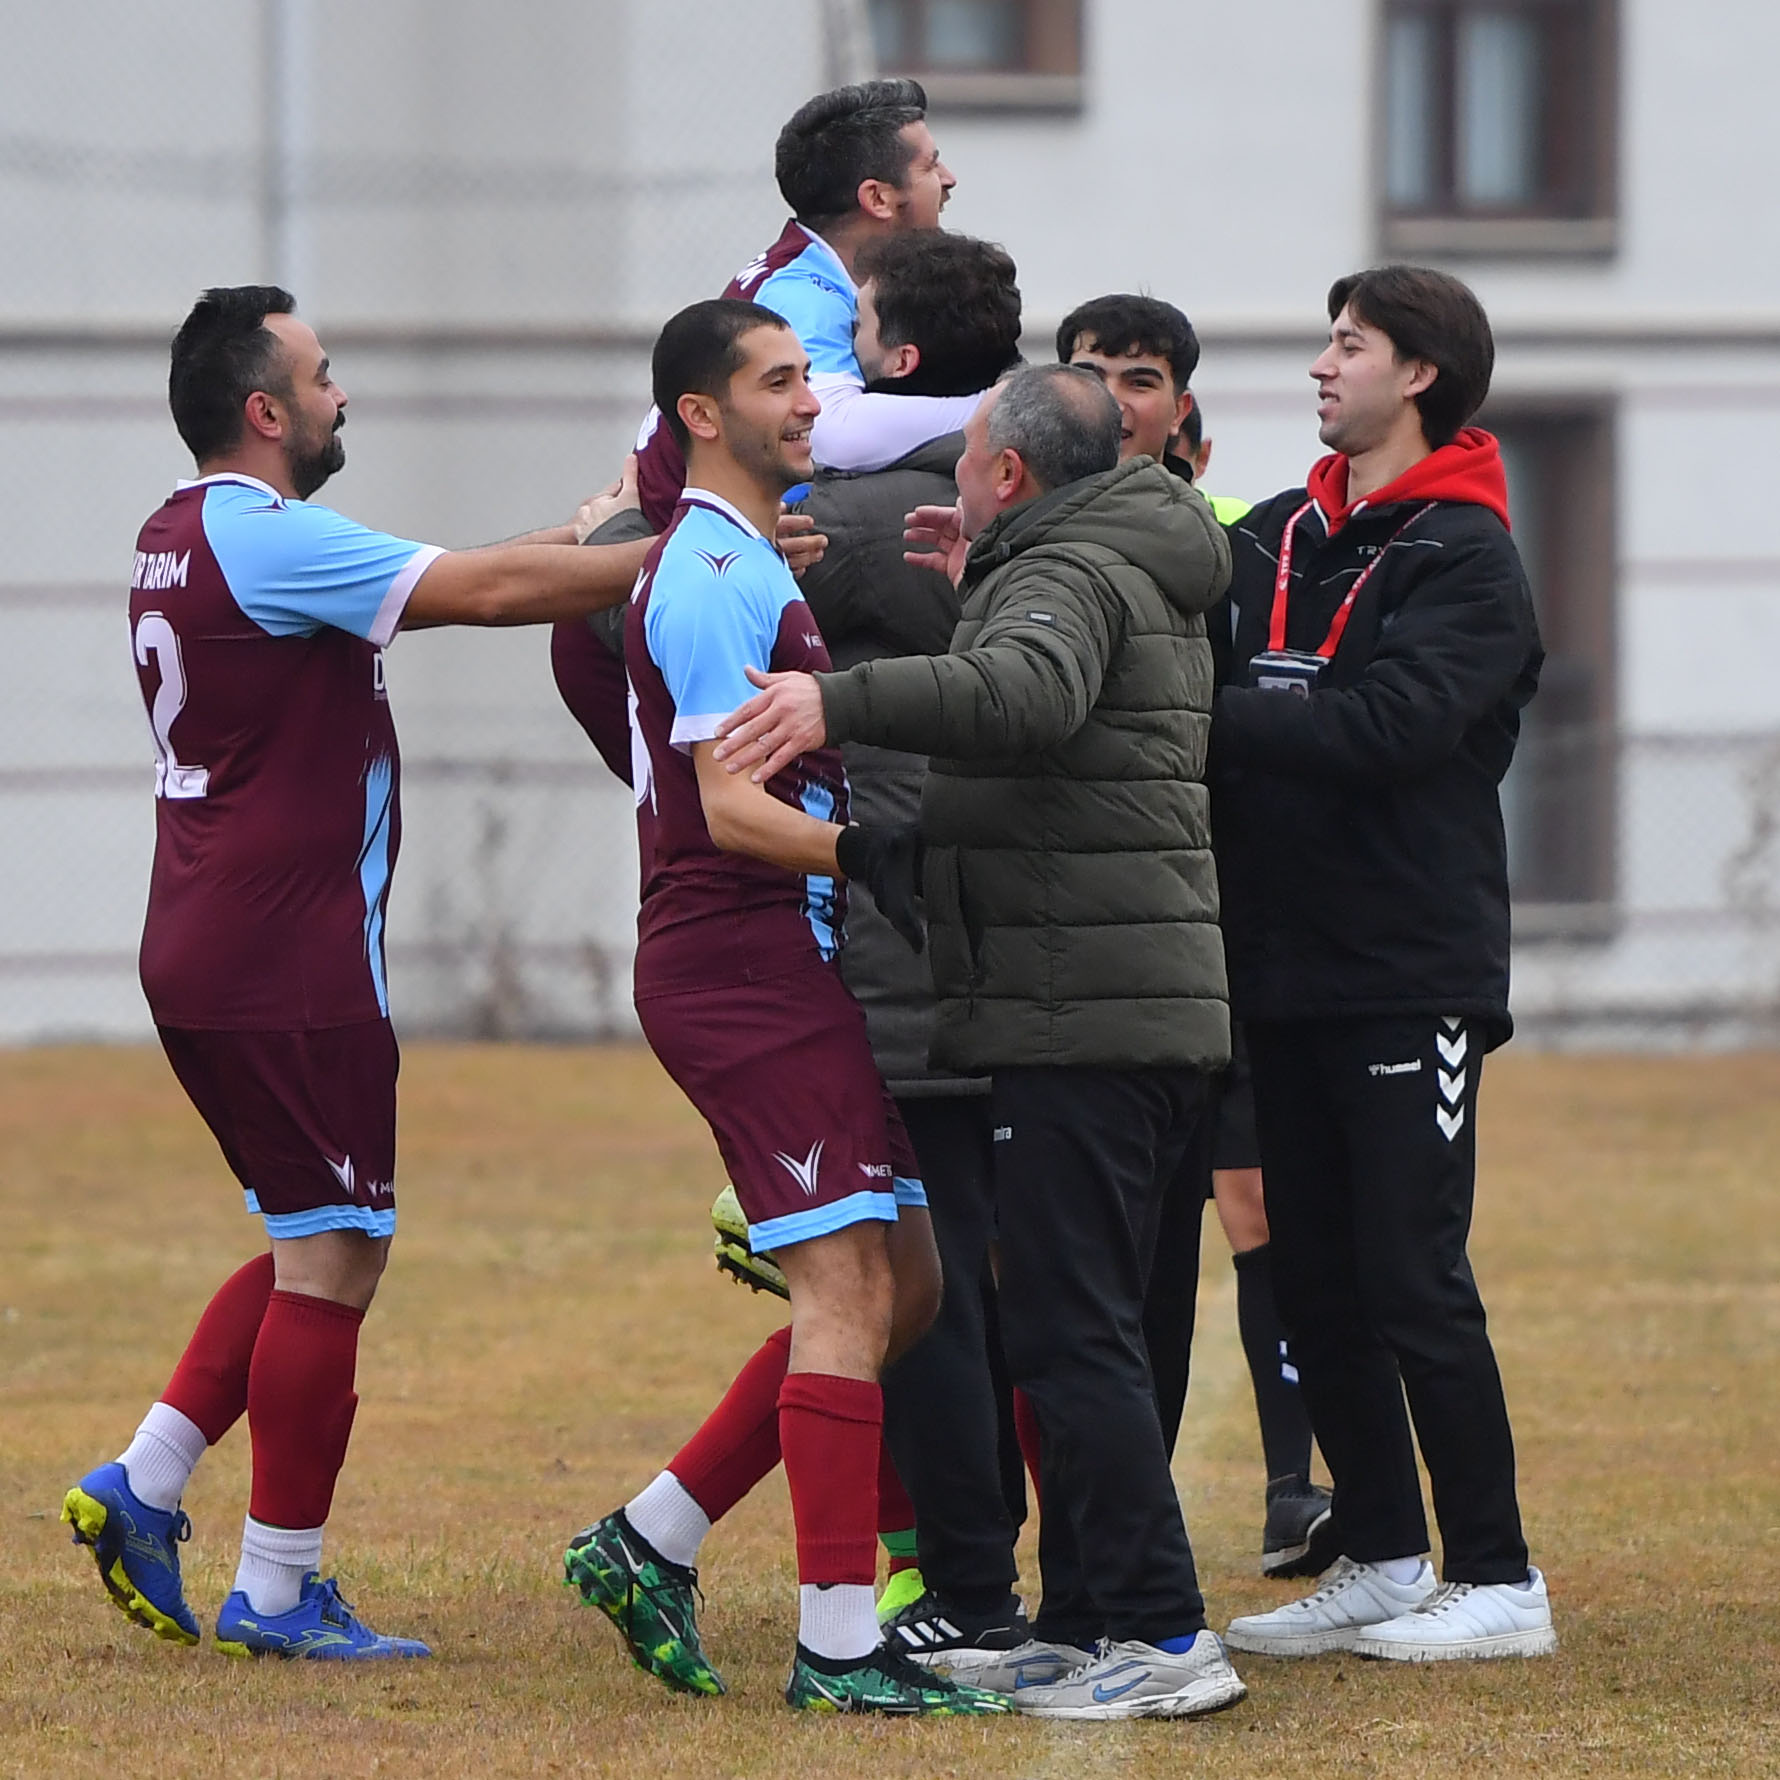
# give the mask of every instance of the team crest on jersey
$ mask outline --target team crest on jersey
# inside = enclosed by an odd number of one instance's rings
[[[700,550],[695,553],[707,563],[716,576],[722,577],[733,563],[740,559],[740,552],[712,552]]]

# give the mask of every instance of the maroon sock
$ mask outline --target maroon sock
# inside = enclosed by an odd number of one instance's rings
[[[889,1556],[887,1573],[892,1575],[917,1566],[918,1560],[913,1547],[915,1511],[898,1472],[887,1442],[881,1439],[877,1481],[877,1530]]]
[[[323,1525],[328,1517],[337,1476],[343,1463],[358,1399],[353,1390],[362,1310],[309,1295],[273,1290],[254,1350],[248,1384],[247,1413],[252,1440],[253,1470],[249,1513],[253,1519],[278,1528],[305,1529]]]
[[[185,1415],[199,1428],[208,1444],[216,1445],[247,1409],[250,1362],[274,1282],[274,1261],[269,1251],[258,1255],[233,1274],[217,1291],[203,1313],[160,1400]]]
[[[779,1395],[786,1373],[792,1332],[789,1326],[773,1333],[744,1366],[721,1401],[667,1467],[714,1524],[780,1463]]]
[[[1041,1438],[1038,1417],[1032,1401],[1022,1389],[1015,1387],[1013,1394],[1013,1412],[1016,1435],[1031,1481],[1035,1506],[1042,1512],[1040,1471],[1041,1465]]]
[[[788,1373],[779,1396],[780,1439],[795,1518],[799,1584],[873,1586],[876,1576],[877,1477],[882,1426],[882,1392],[876,1383],[817,1373]]]

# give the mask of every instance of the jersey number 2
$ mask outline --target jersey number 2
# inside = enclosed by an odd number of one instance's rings
[[[187,688],[179,639],[166,617],[158,612],[145,613],[136,625],[134,647],[137,664],[146,667],[152,654],[159,669],[160,681],[149,716],[157,753],[156,795],[172,799],[198,799],[208,796],[208,768],[179,763],[170,734],[172,724],[186,704]]]

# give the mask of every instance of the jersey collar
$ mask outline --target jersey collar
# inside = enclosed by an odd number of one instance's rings
[[[200,478],[176,480],[175,493],[192,488],[223,484],[238,484],[260,491],[282,506],[287,498],[265,482],[244,473],[234,472],[221,472]]]
[[[824,271],[849,294],[857,298],[857,289],[849,272],[831,245],[822,237],[801,223],[795,223],[808,239],[818,258],[824,262]]]
[[[692,485],[683,487],[681,499],[691,504],[703,506],[718,512],[751,537],[766,542],[764,536],[754,524],[738,509],[718,494]]]

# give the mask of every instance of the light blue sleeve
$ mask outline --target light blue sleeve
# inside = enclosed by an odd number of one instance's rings
[[[383,647],[393,637],[413,584],[442,550],[368,529],[327,508],[298,501],[278,501],[240,485],[218,484],[207,492],[203,514],[206,537],[238,607],[254,622],[274,636],[312,635],[326,627],[341,629]]]
[[[718,723],[757,691],[746,677],[748,666],[765,672],[772,656],[785,599],[758,565],[751,568],[742,557],[715,558],[723,567],[713,568],[710,555],[685,550],[663,562],[652,587],[644,627],[648,651],[662,675],[676,711],[670,740],[677,749],[714,739]]]
[[[841,377],[863,385],[863,379],[855,356],[853,334],[857,311],[856,296],[800,259],[773,272],[756,290],[753,300],[783,316],[810,357],[812,378]]]

